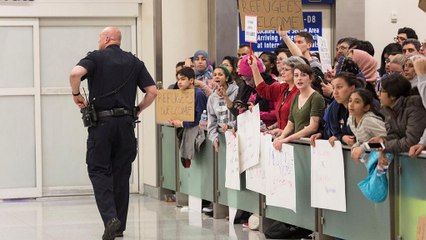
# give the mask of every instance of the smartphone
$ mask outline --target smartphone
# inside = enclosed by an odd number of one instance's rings
[[[364,144],[367,150],[377,149],[382,150],[386,149],[384,148],[386,147],[382,144],[384,143],[368,143],[368,142]]]
[[[234,108],[241,109],[248,109],[249,104],[248,106],[248,104],[243,102],[240,100],[236,100],[234,103]]]

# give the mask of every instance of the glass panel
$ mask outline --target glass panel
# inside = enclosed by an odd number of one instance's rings
[[[20,96],[4,97],[0,97],[0,124],[0,151],[1,155],[0,168],[0,188],[25,188],[36,187],[36,178],[35,131],[34,96]]]
[[[90,51],[98,49],[98,42],[99,34],[104,27],[98,26],[72,26],[66,27],[62,26],[58,27],[48,26],[40,28],[40,36],[41,72],[41,81],[42,87],[69,87],[69,75],[70,71],[78,62],[82,58]],[[118,26],[122,32],[122,41],[121,46],[124,51],[131,51],[131,26]]]
[[[162,144],[162,174],[163,180],[162,187],[171,190],[176,191],[176,160],[177,162],[176,155],[176,130],[174,127],[166,126],[161,126],[162,136],[161,140]]]
[[[240,174],[241,188],[241,192],[233,189],[229,189],[225,187],[226,171],[226,140],[224,134],[220,134],[219,137],[218,167],[218,189],[220,193],[218,201],[221,204],[253,213],[259,213],[259,193],[246,189],[245,179],[245,172]]]
[[[33,30],[31,26],[15,26],[11,27],[7,26],[0,26],[0,80],[0,88],[17,88],[22,87],[29,88],[34,86],[33,81],[34,77],[33,60]]]
[[[419,217],[426,215],[426,192],[424,189],[424,184],[426,181],[426,163],[425,159],[413,159],[406,156],[399,156],[399,162],[401,165],[400,185],[399,206],[399,235],[404,239],[416,239],[417,224],[419,220]]]
[[[213,169],[214,165],[213,156],[213,147],[212,142],[206,139],[201,148],[200,152],[195,153],[194,159],[192,159],[190,168],[183,168],[183,165],[179,163],[179,171],[181,184],[180,188],[180,192],[193,196],[201,198],[209,201],[213,201],[213,175],[214,171]]]
[[[310,190],[311,186],[311,175],[310,173],[311,165],[310,146],[295,144],[291,144],[294,148],[295,178],[296,176],[296,213],[288,209],[271,206],[267,206],[266,211],[266,217],[312,230],[315,230],[315,209],[311,207],[311,194]],[[328,218],[327,223],[328,225]]]
[[[351,153],[347,150],[343,150],[344,161],[345,165],[346,195],[347,212],[341,212],[329,210],[323,210],[323,215],[325,219],[325,223],[323,229],[324,234],[345,239],[371,239],[380,240],[391,239],[390,212],[390,203],[389,198],[394,196],[389,196],[384,202],[377,204],[369,201],[358,188],[357,184],[367,176],[366,168],[361,164],[356,164],[351,158]]]
[[[63,96],[42,96],[42,120],[43,164],[43,187],[74,186],[88,186],[90,183],[87,173],[85,158],[86,151],[87,129],[83,127],[79,110],[69,95]]]

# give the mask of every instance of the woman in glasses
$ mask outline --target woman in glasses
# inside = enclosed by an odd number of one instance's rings
[[[282,84],[278,83],[275,83],[271,85],[266,84],[262,77],[256,73],[259,71],[255,65],[253,64],[250,65],[252,69],[256,86],[256,91],[264,98],[275,102],[275,108],[277,111],[277,116],[278,128],[271,130],[270,132],[272,135],[279,136],[288,123],[288,118],[290,111],[291,103],[294,97],[299,93],[299,89],[295,85],[293,77],[294,67],[300,64],[305,64],[305,61],[301,57],[293,56],[289,58],[282,61],[280,76],[286,82]]]
[[[395,154],[409,151],[410,147],[418,143],[426,126],[426,121],[423,120],[426,118],[426,110],[423,105],[421,97],[418,95],[409,95],[411,84],[403,75],[396,73],[385,77],[382,81],[382,87],[379,94],[381,104],[385,117],[387,136],[385,137],[377,137],[373,138],[368,142],[380,142],[384,144],[385,148],[383,152],[381,152],[379,159],[379,164],[384,170],[389,163],[385,156],[386,151]]]

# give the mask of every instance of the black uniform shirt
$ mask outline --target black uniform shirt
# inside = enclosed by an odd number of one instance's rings
[[[136,98],[136,90],[137,86],[142,90],[148,86],[155,85],[155,83],[142,61],[135,57],[132,53],[123,51],[118,45],[110,45],[107,48],[90,52],[85,58],[81,59],[77,65],[84,67],[89,72],[82,78],[82,82],[87,77],[90,94],[89,92],[89,101],[94,104],[97,111],[106,110],[121,107],[130,110],[134,107]],[[121,86],[128,78],[129,80],[119,92],[113,94],[103,98],[101,96],[115,90]]]

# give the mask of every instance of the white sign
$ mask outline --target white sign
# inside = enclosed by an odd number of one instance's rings
[[[260,113],[259,106],[257,103],[252,109],[252,111],[248,110],[243,113],[238,115],[237,118],[238,131],[237,131],[239,142],[239,152],[240,170],[240,174],[249,168],[254,166],[259,163],[260,141]]]
[[[344,165],[342,146],[339,141],[335,141],[333,148],[327,140],[315,140],[315,147],[311,147],[311,207],[318,208],[327,209],[346,212],[346,197],[345,188]]]
[[[320,36],[317,35],[318,49],[320,56],[322,68],[323,72],[327,72],[327,70],[331,71],[332,69],[331,60],[330,51],[327,44],[326,40],[325,40]]]
[[[255,192],[262,193],[260,194],[267,195],[266,188],[267,183],[265,170],[268,161],[270,157],[272,149],[272,135],[259,133],[260,135],[260,139],[261,143],[260,148],[260,163],[246,170],[246,188]]]
[[[294,147],[287,144],[283,144],[281,152],[275,149],[271,145],[271,155],[265,170],[267,178],[267,185],[266,204],[268,205],[286,208],[290,209],[296,212],[296,187],[295,176],[294,153]]]
[[[245,16],[245,40],[246,42],[257,43],[257,16]]]
[[[234,135],[231,131],[227,131],[225,132],[226,144],[226,170],[225,187],[231,189],[240,190],[240,182],[239,161],[239,153],[238,140],[238,136],[234,136]]]

